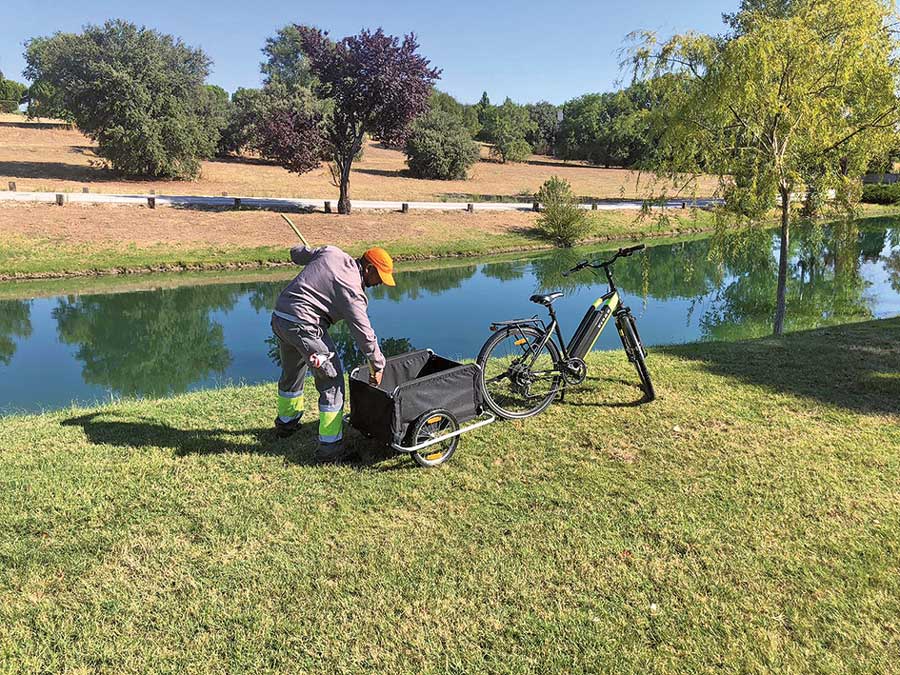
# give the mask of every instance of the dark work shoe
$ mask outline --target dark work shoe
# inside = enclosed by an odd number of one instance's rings
[[[275,417],[275,427],[276,433],[279,437],[284,438],[291,436],[300,428],[301,423],[301,419],[298,415],[298,417],[287,422],[281,421],[280,417]]]
[[[334,443],[327,443],[319,442],[315,452],[315,458],[318,462],[325,463],[334,463],[342,461],[350,456],[352,452],[342,440]]]

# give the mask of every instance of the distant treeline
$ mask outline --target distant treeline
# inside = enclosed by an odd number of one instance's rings
[[[25,76],[32,81],[31,87],[0,77],[0,97],[4,110],[17,111],[19,98],[26,100],[28,116],[60,118],[74,122],[101,145],[101,153],[116,170],[138,175],[189,177],[196,175],[201,158],[247,153],[268,156],[265,128],[272,116],[287,110],[307,111],[314,108],[327,117],[329,104],[316,101],[317,80],[310,70],[297,27],[289,24],[265,41],[261,66],[264,82],[260,88],[240,88],[231,94],[205,81],[212,61],[199,49],[190,48],[175,37],[121,21],[110,21],[101,26],[86,26],[82,34],[60,33],[27,41]],[[490,144],[492,157],[501,162],[521,161],[532,153],[553,155],[566,160],[583,160],[600,166],[638,166],[653,146],[648,119],[654,100],[645,84],[613,92],[586,94],[558,106],[544,101],[522,105],[509,99],[493,105],[486,92],[476,104],[465,104],[435,88],[427,102],[432,113],[445,113],[420,124],[420,128],[455,134],[462,125],[470,138]],[[472,151],[457,137],[455,149],[442,148],[411,165],[414,175],[425,162],[424,174],[464,175]],[[405,132],[381,141],[402,149],[416,125],[412,123]],[[412,149],[421,153],[422,141]]]

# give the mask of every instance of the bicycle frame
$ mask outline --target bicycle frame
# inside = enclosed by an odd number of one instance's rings
[[[599,297],[587,311],[569,342],[565,340],[553,306],[548,304],[550,319],[549,326],[536,319],[515,321],[515,326],[527,323],[532,325],[539,324],[543,329],[543,335],[539,342],[531,344],[525,352],[526,357],[531,351],[536,359],[549,340],[555,335],[563,359],[567,361],[572,358],[583,359],[593,348],[597,340],[604,330],[610,318],[629,312],[622,304],[610,267],[604,266],[609,288],[608,292]]]

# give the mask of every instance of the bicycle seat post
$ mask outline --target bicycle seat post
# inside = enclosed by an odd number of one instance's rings
[[[553,306],[550,302],[547,306],[550,316],[552,322],[556,322],[556,314]]]

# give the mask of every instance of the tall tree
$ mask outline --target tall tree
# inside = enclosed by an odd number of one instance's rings
[[[527,109],[507,98],[501,106],[492,106],[486,111],[483,133],[484,138],[492,144],[491,154],[503,163],[524,161],[532,152],[532,148],[526,139],[531,134],[536,133],[537,127],[530,117]]]
[[[750,0],[728,21],[734,32],[721,37],[684,33],[660,44],[652,34],[641,34],[633,54],[638,79],[655,80],[664,104],[657,107],[657,169],[670,177],[699,169],[719,175],[728,214],[757,223],[776,205],[780,205],[781,235],[773,331],[777,336],[783,332],[793,194],[808,190],[810,177],[815,175],[815,188],[821,195],[834,188],[840,203],[849,208],[858,196],[860,177],[873,157],[885,152],[893,141],[898,117],[896,87],[900,79],[900,68],[894,54],[898,44],[890,26],[896,24],[892,6],[880,0],[798,0],[780,3]]]
[[[526,139],[536,154],[551,154],[554,150],[558,125],[558,110],[556,106],[546,101],[541,101],[534,104],[525,104],[530,118],[535,128],[526,135]]]
[[[486,91],[484,91],[479,101],[473,107],[476,115],[479,128],[476,138],[480,140],[485,140],[486,131],[485,127],[488,121],[488,116],[495,107],[491,104],[490,99]]]
[[[349,191],[351,165],[362,148],[365,134],[392,145],[402,142],[413,119],[425,111],[434,82],[441,72],[429,67],[429,61],[417,53],[418,44],[413,33],[401,39],[387,35],[380,29],[373,32],[366,30],[334,43],[322,30],[306,26],[296,26],[303,53],[309,64],[309,71],[315,79],[313,90],[319,102],[318,106],[308,106],[302,110],[279,110],[266,123],[263,135],[273,142],[268,145],[268,154],[284,164],[289,170],[301,173],[315,168],[323,157],[330,157],[334,164],[333,176],[340,191],[338,212],[348,214],[351,210]]]
[[[98,26],[87,25],[81,34],[58,33],[50,37],[30,40],[26,45],[26,76],[34,82],[32,90],[46,90],[51,101],[60,102],[82,131],[99,144],[98,154],[109,162],[113,169],[137,176],[192,178],[199,174],[200,160],[214,153],[218,132],[205,122],[201,108],[209,100],[202,87],[211,62],[201,50],[188,47],[177,38],[126,22],[117,20]]]
[[[14,113],[18,111],[19,103],[27,89],[26,85],[16,81],[4,78],[3,73],[0,71],[0,112]]]
[[[303,53],[303,45],[300,31],[296,25],[290,24],[280,29],[275,36],[267,38],[263,51],[267,59],[259,66],[264,77],[264,83],[266,87],[280,87],[289,92],[294,92],[300,89],[309,89],[314,81],[309,64]]]
[[[458,101],[451,95],[435,88],[430,95],[428,105],[430,110],[444,112],[459,120],[466,128],[472,138],[475,138],[479,133],[481,129],[481,125],[479,121],[477,107],[473,105],[463,104]]]

